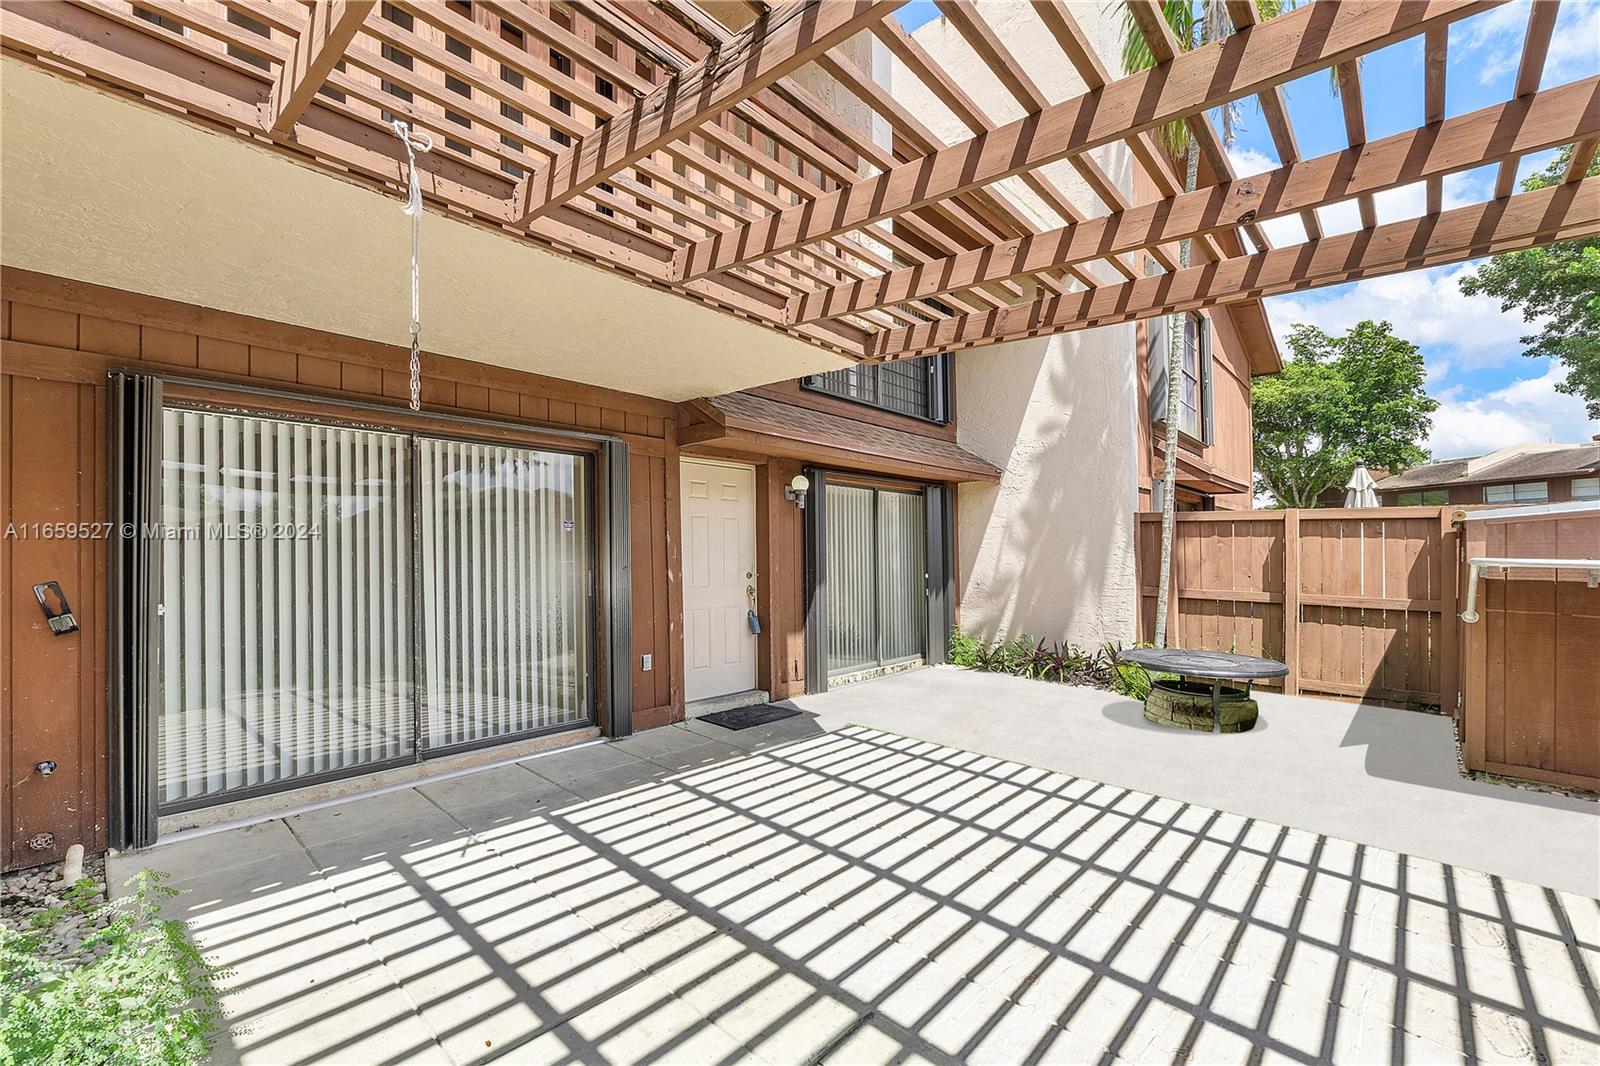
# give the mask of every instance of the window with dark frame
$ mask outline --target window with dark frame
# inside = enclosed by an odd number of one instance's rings
[[[1209,446],[1213,439],[1211,390],[1213,353],[1210,321],[1197,311],[1183,314],[1184,332],[1178,398],[1178,428],[1182,436]],[[1152,424],[1165,423],[1167,398],[1166,383],[1170,316],[1159,316],[1146,320],[1146,354],[1149,386],[1148,403],[1149,419]]]
[[[1449,489],[1430,489],[1397,493],[1396,504],[1400,506],[1441,506],[1449,504]]]
[[[177,533],[149,546],[164,608],[156,635],[156,803],[170,813],[595,722],[596,712],[595,457],[554,448],[176,405],[162,408],[158,506],[163,521]],[[292,530],[270,540],[196,535],[206,526]]]
[[[800,380],[803,388],[902,415],[940,424],[949,422],[950,400],[950,377],[948,352],[936,355],[877,364],[862,364],[811,376]]]

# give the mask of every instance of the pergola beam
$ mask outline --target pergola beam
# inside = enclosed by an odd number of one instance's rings
[[[1424,123],[1430,125],[1440,122],[1445,118],[1445,92],[1449,34],[1447,26],[1428,31],[1425,36],[1424,49],[1425,84],[1424,89]],[[1435,214],[1442,210],[1443,178],[1435,176],[1426,183],[1426,213]]]
[[[1079,24],[1061,0],[1031,0],[1033,9],[1064,53],[1087,90],[1099,89],[1113,80]],[[1185,190],[1165,153],[1155,143],[1151,132],[1145,131],[1124,138],[1123,142],[1158,193],[1163,196],[1177,195]],[[1196,249],[1206,258],[1215,260],[1225,257],[1208,237],[1196,242]]]
[[[1583,178],[1591,165],[1600,146],[1600,138],[1590,137],[1576,143],[1563,176],[1563,183],[1573,183]]]
[[[1526,97],[1538,91],[1560,6],[1560,0],[1545,0],[1531,4],[1523,49],[1513,93],[1514,98]],[[1518,160],[1510,159],[1501,163],[1497,176],[1494,194],[1496,198],[1508,196],[1514,191]]]
[[[967,44],[986,64],[1026,114],[1037,112],[1049,106],[1050,101],[975,7],[951,0],[938,0],[938,8]],[[1037,169],[1018,176],[1066,224],[1081,221],[1085,216],[1047,175]],[[1069,160],[1092,191],[1110,211],[1127,205],[1120,191],[1090,155],[1077,155]],[[1125,278],[1131,279],[1140,275],[1134,267],[1118,258],[1109,258],[1108,264]],[[985,117],[971,133],[978,134],[994,127]],[[1079,277],[1088,285],[1099,284],[1097,279]]]
[[[1041,300],[1030,304],[879,333],[869,342],[866,355],[875,360],[895,359],[1079,330],[1345,282],[1402,271],[1449,264],[1553,242],[1600,234],[1600,177],[1583,180],[1425,216],[1128,282]]]
[[[1560,145],[1600,133],[1600,77],[1593,77],[1348,149],[1163,200],[1143,204],[1057,230],[791,297],[785,321],[795,324],[848,315],[965,287],[1184,239],[1253,220],[1262,221],[1331,204]]]
[[[266,127],[273,135],[287,136],[313,100],[375,6],[375,0],[332,0],[311,6],[308,20],[296,40],[294,48],[275,76],[269,100]]]
[[[513,224],[525,225],[642,158],[684,136],[759,92],[889,13],[904,0],[798,0],[757,21],[693,67],[673,77],[598,130],[561,152],[544,168],[518,181],[511,197],[508,215]]]
[[[1360,146],[1367,141],[1366,125],[1359,64],[1355,59],[1336,66],[1335,72],[1347,138],[1351,147]],[[1358,211],[1362,227],[1370,229],[1377,225],[1375,205],[1370,195],[1364,195],[1358,198]]]
[[[1271,134],[1280,163],[1285,165],[1297,162],[1302,158],[1288,113],[1282,86],[1275,86],[1258,95],[1258,102]],[[1246,32],[1259,21],[1255,0],[1227,0],[1226,9],[1238,32]],[[1320,239],[1323,233],[1320,221],[1314,210],[1307,210],[1301,213],[1302,224],[1309,239]]]
[[[1413,0],[1398,4],[1309,4],[1234,36],[1176,57],[1170,64],[1129,76],[986,133],[862,180],[820,198],[680,250],[674,260],[674,277],[681,279],[724,270],[961,193],[1266,89],[1495,6],[1495,0]]]
[[[1153,0],[1125,0],[1125,4],[1159,64],[1170,64],[1181,52],[1181,45],[1167,21],[1162,7]],[[1224,145],[1207,114],[1202,110],[1185,117],[1191,136],[1191,149],[1196,149],[1209,164],[1216,181],[1230,180],[1236,176]],[[1248,224],[1244,227],[1260,248],[1270,247],[1270,243],[1258,226]]]

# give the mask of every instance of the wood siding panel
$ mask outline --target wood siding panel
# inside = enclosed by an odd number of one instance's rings
[[[107,369],[137,366],[230,384],[305,391],[306,395],[394,404],[401,417],[407,382],[405,350],[6,268],[3,274],[8,299],[1,303],[0,450],[4,520],[15,523],[105,520]],[[0,656],[0,702],[8,711],[0,731],[0,791],[7,799],[0,850],[6,869],[56,859],[72,841],[103,849],[106,841],[106,761],[104,603],[106,574],[105,541],[7,538],[0,545],[0,574],[5,578],[5,644]],[[529,425],[572,424],[580,407],[594,427],[623,435],[631,449],[635,727],[660,724],[682,714],[679,634],[669,576],[677,505],[667,464],[676,470],[676,406],[666,402],[430,355],[424,377],[428,404],[457,414],[494,414]],[[59,580],[83,628],[68,637],[52,636],[32,595],[33,583]],[[54,850],[27,851],[27,839],[40,831],[56,834]],[[45,758],[59,765],[47,781],[32,769]],[[653,654],[653,671],[641,671],[639,655]]]
[[[40,524],[103,522],[104,389],[67,381],[41,380],[7,374],[0,377],[0,405],[6,429],[0,440],[5,522],[15,528],[0,544],[0,568],[6,591],[5,630],[0,701],[7,709],[4,727],[5,815],[3,854],[6,869],[60,860],[69,844],[80,843],[92,851],[106,846],[104,676],[105,541],[86,535],[40,535]],[[79,631],[57,636],[48,626],[32,592],[35,583],[58,581],[79,623]],[[51,319],[52,336],[63,337],[66,325],[55,316],[24,315],[17,318],[25,325]],[[49,847],[33,849],[29,842],[45,833],[53,839]],[[57,764],[48,777],[36,767],[47,760]]]

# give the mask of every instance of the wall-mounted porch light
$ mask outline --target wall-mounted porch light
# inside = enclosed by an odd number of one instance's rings
[[[806,505],[806,498],[810,485],[809,479],[804,474],[797,474],[784,489],[784,498],[793,502],[800,508],[804,509]]]

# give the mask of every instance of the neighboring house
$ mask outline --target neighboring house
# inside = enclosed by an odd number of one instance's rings
[[[621,735],[681,719],[695,701],[781,698],[944,655],[949,626],[1095,643],[1135,635],[1134,513],[1150,507],[1159,465],[1144,328],[1127,324],[876,365],[696,302],[708,287],[640,284],[628,275],[673,254],[677,182],[734,216],[767,191],[745,159],[836,189],[832,178],[730,113],[713,123],[721,150],[697,133],[645,183],[599,183],[588,206],[555,212],[556,238],[515,239],[501,223],[521,147],[497,122],[566,146],[574,106],[601,109],[617,86],[548,44],[587,48],[612,78],[663,79],[655,58],[570,9],[515,9],[538,38],[488,4],[378,9],[383,46],[359,45],[364,68],[336,72],[296,137],[263,137],[261,101],[293,37],[230,6],[178,20],[54,2],[9,9],[4,77],[5,172],[0,456],[5,519],[25,532],[2,542],[8,629],[4,645],[5,867],[57,859],[67,843],[140,845],[215,808],[350,778],[396,781],[432,760],[502,758],[576,736]],[[1248,505],[1250,375],[1278,365],[1259,303],[1234,301],[1198,316],[1184,395],[1181,505]],[[408,411],[409,227],[391,190],[403,171],[384,108],[418,103],[428,92],[444,100],[427,192],[477,207],[423,212],[421,410]],[[1055,100],[1083,85],[1000,7],[984,10]],[[944,140],[963,137],[875,45],[862,64]],[[913,247],[986,220],[935,209],[887,235]],[[663,49],[705,45],[655,7],[637,6]],[[1094,152],[1126,197],[1147,198],[1122,147]],[[1116,56],[1114,18],[1078,6],[1104,62]],[[1047,168],[1085,213],[1104,210],[1071,166]],[[939,20],[916,36],[959,73],[959,47]],[[56,637],[39,608],[56,609],[55,581],[82,627]],[[976,76],[968,85],[1001,120],[1017,112]],[[473,78],[408,76],[418,55]],[[1005,189],[1048,226],[1056,217],[1009,180]],[[60,57],[101,75],[94,87],[60,70]],[[12,34],[45,54],[40,62],[11,55]],[[862,117],[861,130],[886,145],[894,131]],[[817,97],[849,101],[808,69]]]
[[[1600,436],[1588,444],[1523,443],[1508,446],[1480,456],[1429,462],[1379,480],[1376,487],[1384,506],[1435,506],[1471,504],[1526,505],[1600,499]]]

